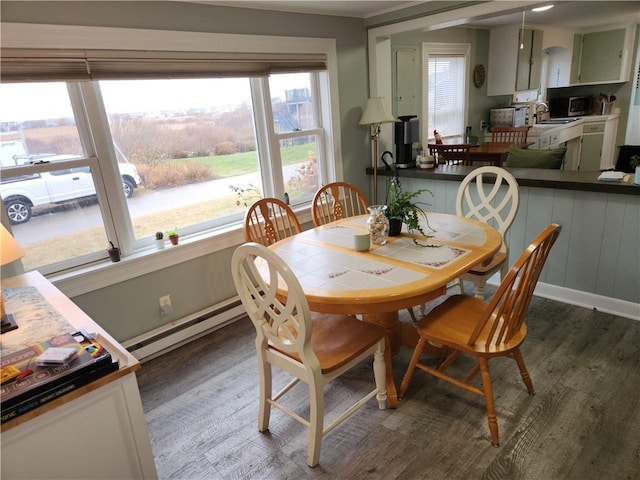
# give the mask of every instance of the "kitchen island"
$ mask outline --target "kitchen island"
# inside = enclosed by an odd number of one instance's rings
[[[513,169],[506,168],[517,180],[520,186],[520,205],[518,213],[506,237],[512,254],[511,263],[541,229],[554,221],[564,227],[540,279],[536,294],[568,303],[640,320],[640,203],[640,185],[633,184],[633,174],[623,182],[610,182],[598,181],[599,172],[517,168]],[[453,165],[427,170],[414,168],[397,170],[404,191],[428,189],[434,196],[424,193],[418,198],[425,203],[425,211],[455,213],[456,193],[461,180],[476,167]],[[378,192],[385,192],[385,183],[394,172],[378,168]],[[378,203],[384,203],[385,197],[380,193]],[[372,176],[373,168],[368,168],[366,172]]]

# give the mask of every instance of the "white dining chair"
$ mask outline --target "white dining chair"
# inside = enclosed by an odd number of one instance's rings
[[[322,437],[362,407],[375,395],[380,409],[385,409],[387,401],[386,385],[385,348],[386,336],[384,328],[374,324],[360,321],[351,315],[318,313],[311,312],[306,297],[296,276],[278,255],[263,245],[251,242],[239,246],[232,256],[232,275],[237,291],[257,334],[255,342],[260,378],[259,411],[258,429],[261,433],[268,430],[272,405],[309,428],[307,455],[307,464],[313,468],[319,461]],[[324,386],[366,359],[373,357],[373,371],[376,386],[324,427]],[[309,418],[304,418],[278,400],[301,380],[309,385]],[[292,375],[293,379],[276,394],[272,395],[272,365]]]
[[[486,166],[475,169],[467,175],[458,188],[456,203],[456,215],[479,220],[496,228],[501,235],[503,240],[500,249],[488,263],[478,265],[460,277],[457,282],[462,294],[464,280],[470,281],[476,286],[476,297],[484,299],[484,289],[488,279],[499,271],[501,282],[508,272],[509,264],[509,255],[508,246],[505,240],[505,236],[517,213],[519,206],[519,186],[513,175],[504,169],[496,166]]]

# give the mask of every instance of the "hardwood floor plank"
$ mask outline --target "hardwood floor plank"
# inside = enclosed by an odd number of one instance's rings
[[[374,479],[531,479],[640,480],[640,322],[534,297],[528,316],[529,333],[522,349],[537,395],[528,395],[514,362],[506,358],[491,363],[501,447],[491,447],[483,399],[417,371],[405,398],[401,400],[397,409],[380,411],[373,400],[323,439],[320,463],[314,470],[306,466],[307,428],[273,408],[269,433],[257,432],[258,378],[254,344],[255,332],[246,318],[143,364],[138,377],[158,472],[161,479]],[[352,398],[373,386],[371,363],[364,362],[325,390],[329,418]],[[288,405],[304,416],[308,411],[308,391],[303,383],[287,395]],[[400,382],[412,351],[404,347],[394,359],[394,377]],[[274,369],[278,386],[285,382],[286,376]]]

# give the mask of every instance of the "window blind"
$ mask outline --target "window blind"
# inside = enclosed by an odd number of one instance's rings
[[[326,54],[317,53],[244,53],[222,52],[177,52],[155,51],[24,49],[0,49],[0,80],[4,82],[93,80],[172,78],[241,77],[269,76],[269,74],[317,71],[326,69]]]
[[[428,58],[428,87],[429,101],[428,118],[429,126],[437,129],[443,138],[448,138],[454,141],[462,141],[464,131],[463,118],[464,86],[464,71],[465,61],[464,56],[446,55],[435,55]]]

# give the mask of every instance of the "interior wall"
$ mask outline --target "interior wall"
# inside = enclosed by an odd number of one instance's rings
[[[416,72],[418,79],[414,82],[418,85],[416,114],[421,115],[422,97],[422,86],[420,82],[424,81],[421,73],[424,69],[422,63],[422,46],[423,42],[440,43],[454,43],[467,44],[471,45],[469,72],[468,78],[469,84],[469,96],[467,124],[471,126],[473,130],[480,134],[480,120],[489,121],[488,115],[491,108],[511,103],[511,96],[487,96],[487,83],[477,89],[473,83],[473,68],[479,64],[484,65],[486,71],[488,64],[489,38],[489,30],[485,29],[465,28],[452,28],[427,32],[414,31],[392,36],[392,48],[407,46],[412,46],[417,49],[418,55],[419,67]]]
[[[342,17],[318,16],[214,6],[194,3],[142,1],[110,2],[95,1],[85,2],[20,2],[3,0],[2,5],[2,22],[129,28],[183,31],[330,38],[335,38],[338,58],[339,114],[342,140],[343,174],[345,180],[355,184],[367,193],[371,187],[365,172],[369,159],[369,136],[367,128],[357,125],[368,96],[367,81],[366,35],[362,20]],[[216,304],[236,295],[230,275],[230,263],[233,247],[190,261],[105,288],[74,297],[73,301],[119,341],[123,341]],[[167,294],[172,296],[174,308],[172,315],[159,316],[159,297]]]

